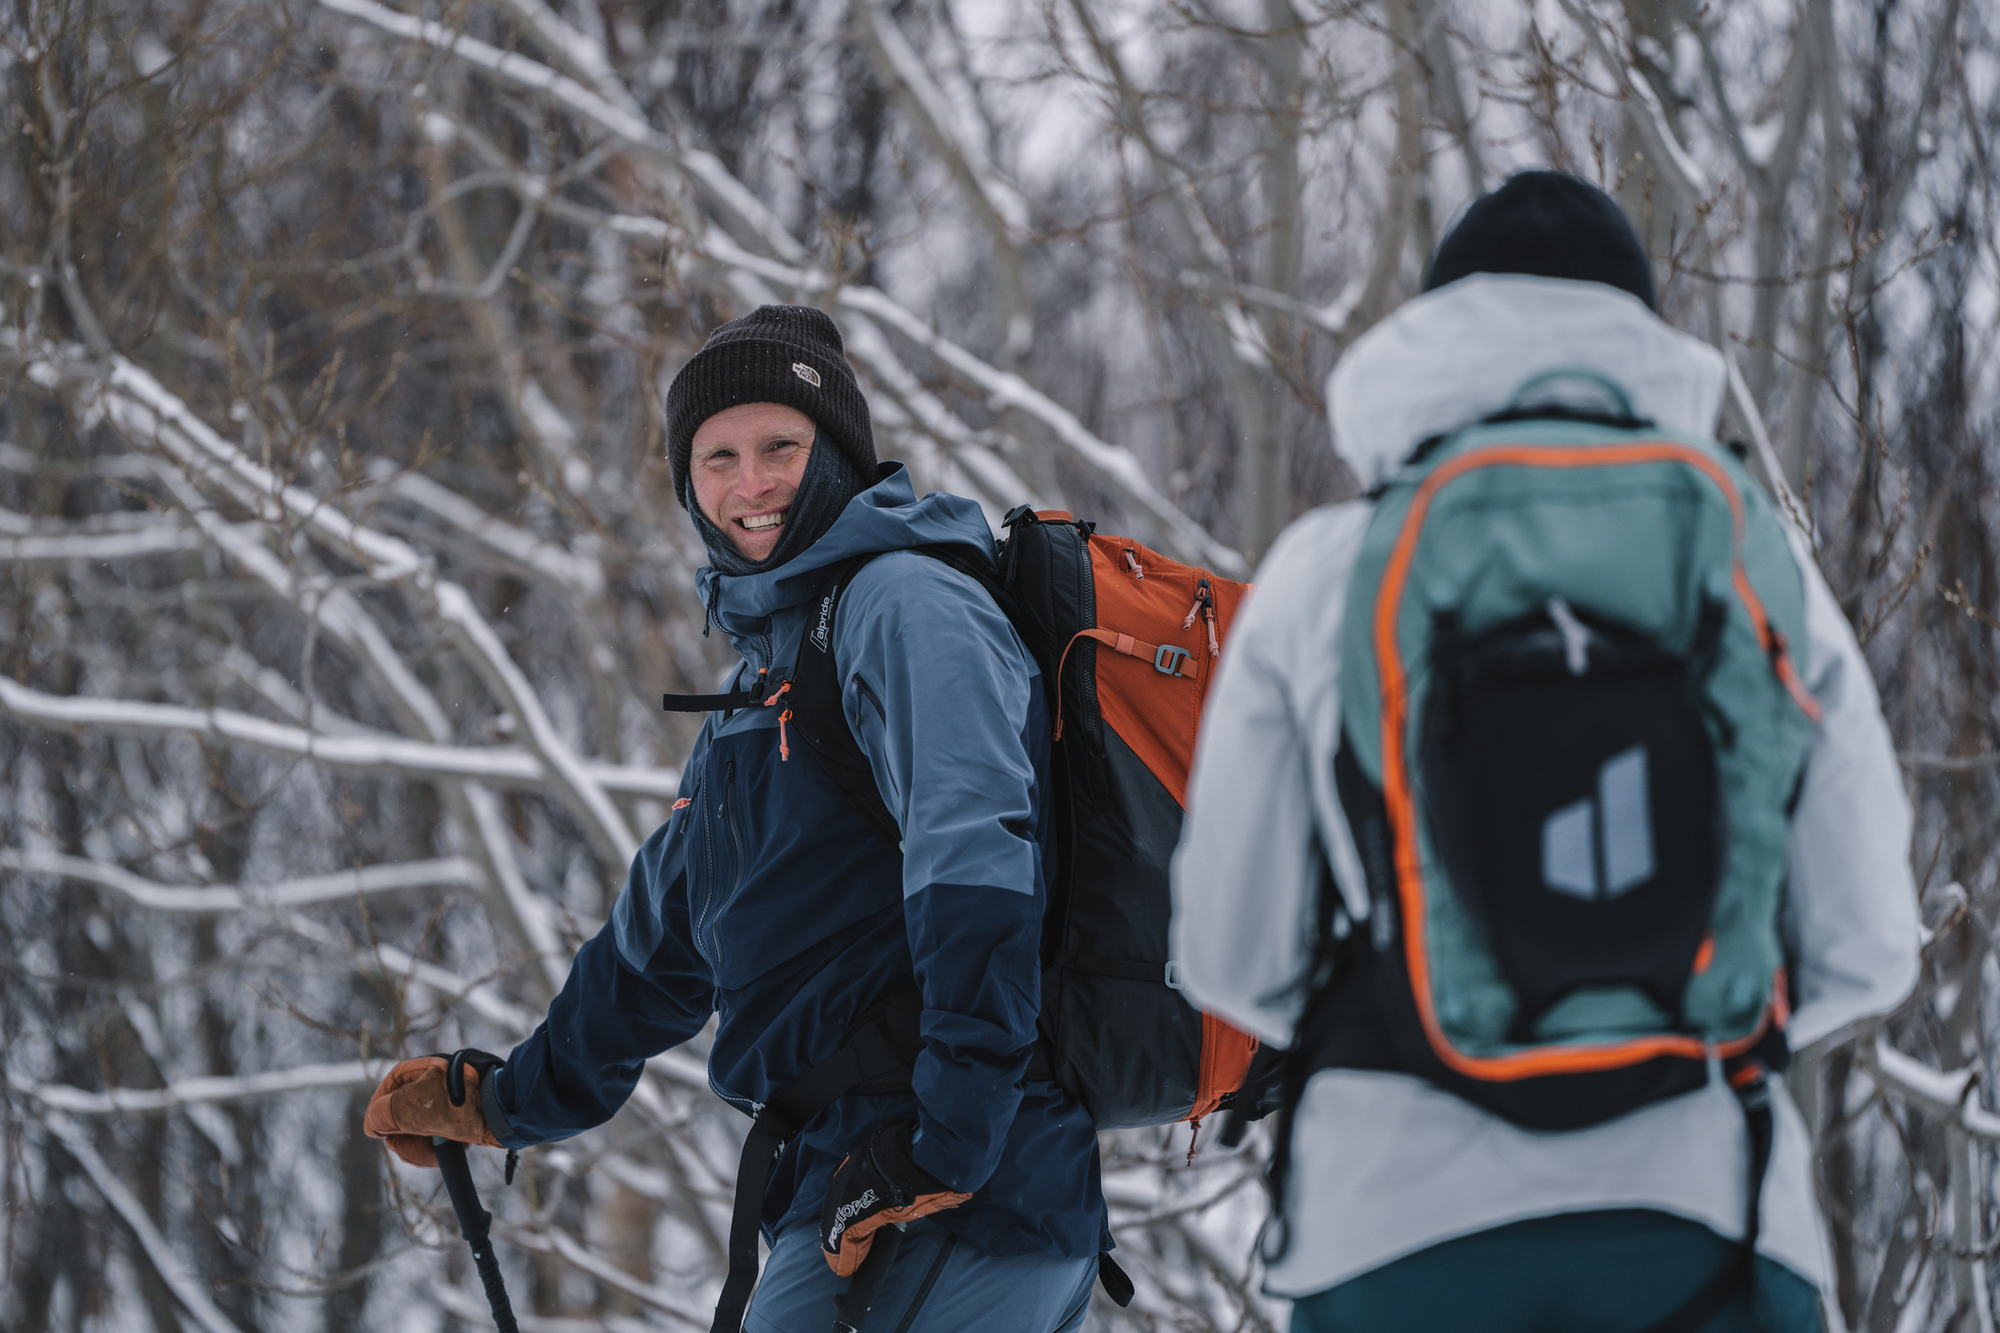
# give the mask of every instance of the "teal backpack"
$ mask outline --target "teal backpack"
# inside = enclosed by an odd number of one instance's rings
[[[1329,884],[1322,889],[1321,951],[1284,1101],[1294,1106],[1312,1070],[1340,1066],[1414,1073],[1519,1125],[1544,1131],[1584,1127],[1703,1085],[1719,1063],[1751,1113],[1753,1181],[1761,1179],[1771,1123],[1762,1073],[1785,1065],[1786,987],[1778,926],[1790,815],[1819,711],[1796,674],[1789,645],[1804,638],[1804,584],[1776,512],[1735,456],[1713,441],[1675,436],[1635,417],[1624,393],[1593,375],[1618,408],[1602,416],[1549,407],[1517,407],[1430,444],[1379,492],[1349,585],[1338,664],[1343,734],[1334,776],[1372,899],[1369,921],[1351,929]]]

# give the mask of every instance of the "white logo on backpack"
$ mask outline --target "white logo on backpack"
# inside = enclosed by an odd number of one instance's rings
[[[1649,804],[1647,749],[1641,744],[1614,755],[1598,769],[1598,795],[1563,807],[1545,819],[1542,830],[1543,881],[1549,889],[1589,902],[1615,899],[1652,879],[1656,868]]]

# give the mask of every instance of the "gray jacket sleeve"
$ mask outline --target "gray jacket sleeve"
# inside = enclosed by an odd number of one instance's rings
[[[1874,684],[1853,633],[1803,543],[1794,535],[1794,554],[1806,579],[1807,619],[1806,685],[1822,706],[1822,722],[1810,753],[1790,838],[1788,896],[1783,924],[1787,951],[1795,961],[1794,991],[1799,1002],[1789,1032],[1795,1049],[1816,1041],[1861,1018],[1893,1008],[1910,990],[1918,977],[1919,911],[1909,860],[1912,815]]]
[[[1331,760],[1340,736],[1337,683],[1338,647],[1346,585],[1370,508],[1358,503],[1316,511],[1286,530],[1258,570],[1256,587],[1235,621],[1206,705],[1188,790],[1187,814],[1173,866],[1172,948],[1192,1001],[1267,1041],[1287,1046],[1304,1001],[1301,979],[1310,960],[1318,878],[1316,844],[1325,849],[1351,916],[1367,915],[1366,889],[1333,785]]]

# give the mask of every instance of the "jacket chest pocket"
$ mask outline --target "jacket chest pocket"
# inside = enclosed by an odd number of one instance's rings
[[[712,772],[699,786],[693,812],[700,817],[692,823],[700,827],[701,845],[698,857],[690,857],[691,904],[694,910],[694,932],[698,948],[718,973],[726,964],[725,950],[718,927],[720,915],[741,885],[746,862],[743,826],[743,790],[739,784],[735,759],[721,760],[719,775]]]

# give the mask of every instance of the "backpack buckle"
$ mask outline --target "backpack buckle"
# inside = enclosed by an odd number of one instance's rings
[[[1192,655],[1189,651],[1174,645],[1167,644],[1157,647],[1154,659],[1154,665],[1157,671],[1170,676],[1181,677],[1187,675],[1176,668]]]
[[[1178,979],[1178,965],[1176,960],[1170,960],[1165,964],[1164,973],[1165,984],[1169,989],[1180,991],[1182,987]]]

